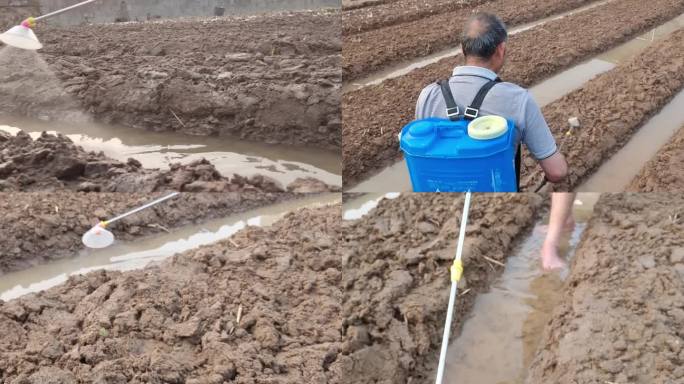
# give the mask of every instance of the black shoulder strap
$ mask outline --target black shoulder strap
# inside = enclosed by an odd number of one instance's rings
[[[486,96],[493,86],[502,81],[498,76],[495,80],[490,80],[480,89],[472,103],[464,110],[463,118],[467,120],[472,120],[478,117],[481,106]],[[461,118],[460,110],[455,101],[452,94],[448,79],[446,80],[441,80],[437,82],[441,89],[442,94],[444,98],[446,106],[446,115],[450,120],[455,121]]]
[[[446,115],[450,120],[455,121],[460,118],[460,111],[454,100],[453,95],[451,91],[448,79],[438,81],[438,85],[440,86],[442,94],[444,98],[446,106]]]
[[[486,83],[479,91],[470,105],[465,109],[464,114],[464,119],[468,120],[472,120],[478,117],[479,111],[486,96],[493,86],[502,81],[498,76],[495,80],[491,80]]]

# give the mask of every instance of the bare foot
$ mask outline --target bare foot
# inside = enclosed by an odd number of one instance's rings
[[[563,232],[565,233],[569,233],[573,232],[575,227],[576,223],[573,217],[569,216],[566,220],[563,225]],[[535,228],[535,232],[543,234],[547,233],[549,229],[549,225],[547,224],[540,224],[542,225],[537,225]]]
[[[576,224],[574,219],[573,215],[569,215],[564,224],[563,230],[566,232],[570,233],[574,231],[575,225]]]
[[[557,246],[544,244],[541,251],[542,266],[544,270],[549,271],[566,268],[566,264],[564,260],[559,256]]]

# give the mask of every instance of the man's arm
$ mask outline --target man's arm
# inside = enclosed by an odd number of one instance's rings
[[[568,165],[563,155],[557,151],[557,145],[548,125],[544,118],[540,108],[528,92],[524,106],[524,126],[522,139],[528,149],[533,156],[538,161],[544,172],[547,180],[556,183],[563,181],[567,175],[568,171]]]
[[[545,174],[547,180],[554,183],[560,183],[566,178],[568,170],[567,163],[563,155],[559,152],[555,152],[554,154],[545,159],[538,161]]]

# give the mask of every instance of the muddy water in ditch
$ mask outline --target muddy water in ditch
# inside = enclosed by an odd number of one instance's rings
[[[381,200],[386,199],[394,199],[400,196],[400,193],[390,192],[392,193],[370,193],[351,199],[343,204],[343,212],[342,216],[343,220],[357,220],[368,214],[371,211],[378,205]]]
[[[131,157],[139,160],[145,168],[168,168],[169,164],[177,162],[187,163],[200,158],[205,158],[213,163],[221,174],[229,178],[235,173],[245,176],[260,174],[273,178],[286,185],[301,177],[312,177],[333,185],[342,185],[340,153],[312,148],[280,145],[272,145],[226,137],[211,137],[191,136],[173,132],[155,132],[121,126],[91,122],[79,123],[50,122],[22,117],[0,116],[0,130],[15,133],[20,129],[36,137],[43,131],[63,133],[78,145],[89,151],[103,151],[107,156],[124,162]]]
[[[578,187],[577,191],[596,191],[617,192],[624,191],[631,181],[645,165],[668,141],[684,124],[684,91],[680,91],[677,96],[635,133],[626,144],[582,184]]]
[[[532,231],[513,251],[507,262],[503,274],[491,286],[490,291],[478,296],[459,337],[449,346],[444,383],[480,383],[507,384],[522,383],[526,369],[531,361],[545,325],[562,294],[563,280],[568,271],[548,273],[542,273],[539,263],[539,253],[545,234],[543,228],[545,223],[539,222]],[[580,194],[575,202],[574,210],[577,223],[574,230],[562,243],[561,252],[571,259],[599,194]]]
[[[142,268],[153,262],[157,262],[179,253],[229,238],[240,230],[248,226],[270,226],[287,213],[299,208],[320,206],[340,202],[340,194],[325,194],[286,202],[253,210],[243,213],[209,221],[198,225],[191,225],[173,230],[169,233],[148,237],[132,242],[117,242],[109,248],[98,250],[85,249],[73,258],[60,260],[47,264],[37,266],[21,271],[3,275],[0,281],[0,300],[10,300],[28,293],[41,291],[62,283],[71,275],[82,274],[98,269],[117,270],[123,271]]]
[[[684,122],[684,97],[679,94],[666,108],[652,118],[650,122],[641,129],[619,153],[620,157],[614,157],[615,161],[604,164],[595,175],[588,180],[586,186],[580,187],[580,191],[621,191],[638,172],[641,168],[676,131]],[[654,42],[663,39],[672,32],[684,27],[684,13],[655,29],[545,80],[529,89],[540,106],[544,106],[579,88],[594,77],[612,69],[619,63],[627,61],[637,55]],[[378,173],[348,190],[350,192],[407,191],[412,189],[405,161],[404,159],[385,168]],[[624,159],[630,159],[625,164]]]

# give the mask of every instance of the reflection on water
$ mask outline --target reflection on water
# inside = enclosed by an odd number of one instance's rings
[[[224,137],[191,136],[173,132],[155,132],[121,126],[90,122],[82,123],[47,122],[36,119],[0,116],[0,130],[15,134],[20,128],[35,138],[43,131],[63,133],[78,145],[89,151],[102,152],[107,156],[124,162],[130,157],[137,159],[147,168],[166,168],[172,163],[177,162],[188,163],[198,159],[205,158],[213,163],[221,174],[229,178],[235,173],[245,176],[260,174],[271,177],[286,185],[300,177],[314,177],[332,185],[341,185],[341,158],[339,153],[312,148],[281,145],[273,145]]]
[[[286,202],[219,219],[212,220],[199,225],[189,225],[170,232],[141,239],[131,242],[117,242],[108,248],[96,250],[84,248],[76,257],[57,260],[51,263],[35,266],[22,271],[5,274],[0,279],[0,300],[10,300],[31,292],[41,291],[65,282],[70,275],[87,273],[94,270],[102,269],[123,271],[142,268],[153,262],[157,262],[182,252],[229,238],[242,229],[248,226],[270,226],[288,212],[303,207],[314,207],[339,202],[339,194],[325,194]]]
[[[374,193],[365,194],[356,198],[351,199],[343,204],[343,220],[357,220],[366,215],[376,207],[382,199],[394,199],[400,196],[400,193],[391,192],[386,194]]]

